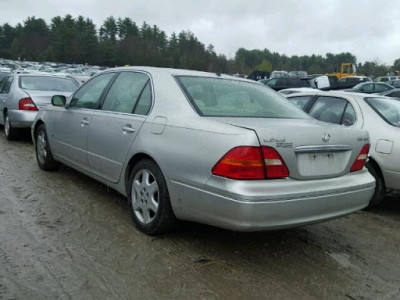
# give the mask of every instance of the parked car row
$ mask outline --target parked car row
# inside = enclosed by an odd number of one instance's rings
[[[18,74],[49,74],[72,78],[74,80],[80,85],[87,80],[92,76],[106,68],[98,66],[91,66],[79,64],[49,63],[51,62],[37,63],[39,62],[18,61],[14,61],[10,60],[0,59],[0,79],[5,76],[11,73]]]
[[[54,171],[63,163],[109,186],[127,197],[132,218],[138,229],[148,234],[162,233],[174,228],[180,220],[194,221],[233,230],[248,231],[278,229],[320,222],[352,213],[367,206],[375,191],[375,179],[364,166],[367,160],[371,141],[368,133],[362,125],[349,128],[316,120],[272,90],[257,82],[224,75],[193,71],[144,67],[110,69],[95,75],[69,96],[58,91],[52,98],[51,104],[38,110],[31,128],[38,166],[43,170]],[[18,84],[22,92],[29,94],[29,86]],[[383,142],[381,151],[388,151],[390,144]],[[346,97],[354,97],[349,92]],[[399,146],[393,141],[393,147]]]

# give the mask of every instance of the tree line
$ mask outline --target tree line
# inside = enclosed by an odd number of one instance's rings
[[[191,31],[183,31],[169,35],[157,26],[145,22],[139,26],[130,18],[121,18],[107,17],[98,30],[91,19],[80,16],[74,18],[70,15],[53,17],[48,25],[43,18],[28,17],[25,21],[14,26],[6,23],[0,26],[0,58],[17,59],[32,61],[45,61],[109,66],[142,65],[200,70],[214,72],[250,74],[253,70],[267,71],[278,70],[304,70],[311,74],[323,74],[329,72],[339,71],[341,62],[357,63],[356,56],[348,52],[336,54],[328,53],[324,56],[318,55],[289,56],[267,50],[248,50],[240,47],[232,59],[228,59],[225,55],[216,53],[213,45],[204,45]],[[400,59],[396,59],[393,66],[386,66],[377,60],[370,62],[358,63],[358,71],[363,74],[378,76],[392,70],[400,70]]]

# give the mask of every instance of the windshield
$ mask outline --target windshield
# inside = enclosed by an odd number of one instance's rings
[[[185,93],[199,114],[203,116],[234,117],[252,117],[275,118],[309,118],[309,116],[290,102],[285,98],[269,88],[260,84],[234,80],[215,78],[184,76],[179,76],[177,78]]]
[[[19,82],[20,88],[23,89],[33,90],[50,91],[69,92],[73,92],[77,89],[78,85],[73,81],[69,79],[53,77],[39,76],[21,76]]]
[[[400,101],[398,100],[387,98],[366,98],[365,100],[378,114],[378,115],[391,125],[398,127],[400,127]]]

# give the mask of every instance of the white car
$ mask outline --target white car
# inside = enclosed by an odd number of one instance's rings
[[[373,95],[358,93],[349,93],[337,91],[324,92],[317,90],[288,95],[287,98],[313,117],[319,120],[332,123],[339,124],[353,128],[367,130],[370,135],[371,145],[369,159],[367,166],[370,172],[375,178],[377,182],[375,192],[369,206],[370,207],[378,206],[382,201],[387,190],[395,190],[400,191],[400,101],[395,99],[378,95]]]
[[[302,87],[298,88],[291,88],[283,89],[277,92],[280,94],[286,97],[288,95],[298,93],[305,92],[309,92],[309,91],[313,92],[315,89],[313,88]]]

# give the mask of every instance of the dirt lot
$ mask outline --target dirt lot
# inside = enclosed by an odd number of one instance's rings
[[[0,299],[114,299],[153,298],[251,299],[255,298],[290,299],[400,299],[400,195],[391,195],[383,207],[372,212],[360,212],[344,218],[316,225],[286,231],[256,233],[237,233],[195,224],[185,224],[179,232],[159,237],[149,237],[137,231],[132,224],[124,198],[101,184],[68,168],[52,173],[43,172],[37,167],[32,144],[27,136],[23,141],[8,143],[1,133],[0,142]]]

